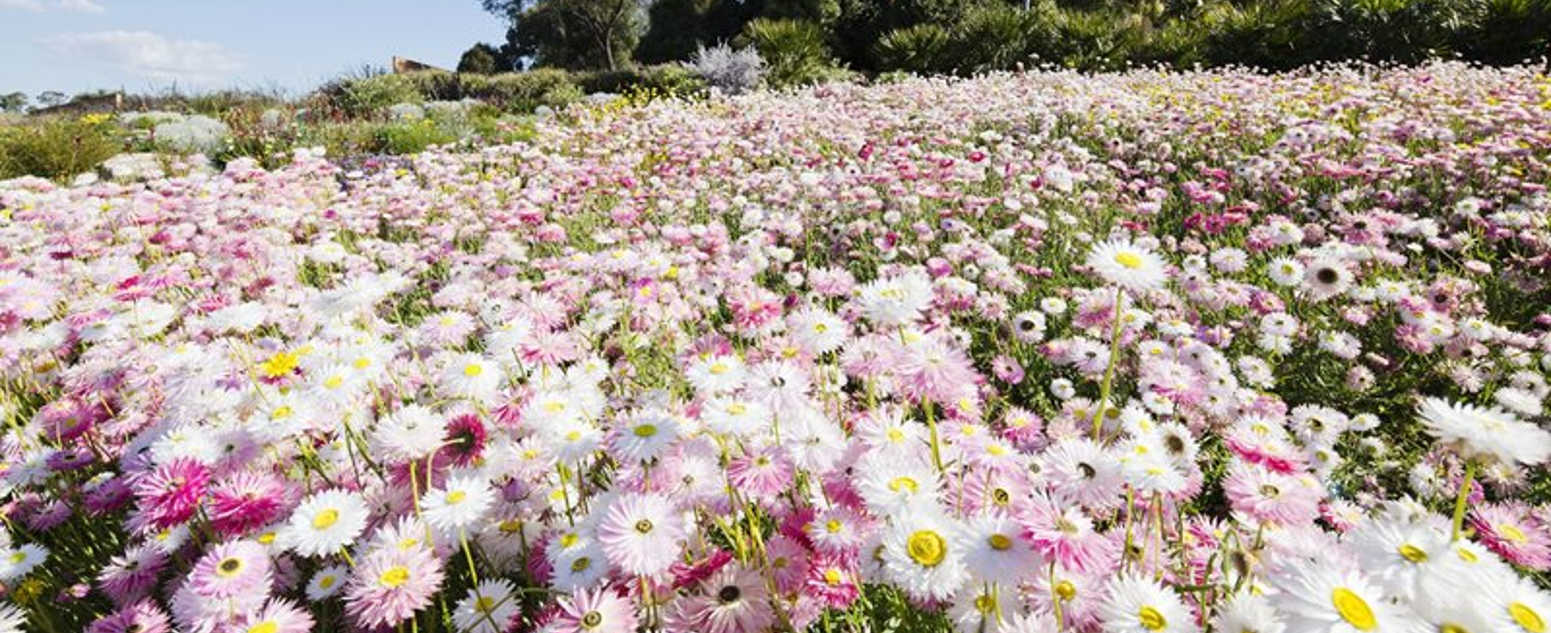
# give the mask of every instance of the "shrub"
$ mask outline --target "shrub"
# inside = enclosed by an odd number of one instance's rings
[[[357,80],[347,80],[339,83],[331,96],[333,105],[348,116],[357,117],[368,115],[388,106],[399,103],[411,103],[423,101],[424,97],[419,84],[407,74],[385,74]]]
[[[1027,11],[1007,5],[987,5],[970,11],[955,31],[951,49],[956,55],[952,65],[967,73],[1014,69],[1020,63],[1028,63],[1039,47],[1056,39],[1058,11],[1053,4],[1042,2],[1034,4]]]
[[[62,180],[90,170],[103,161],[119,152],[124,146],[108,115],[96,114],[77,118],[54,118],[31,124],[12,127],[0,128],[0,177],[8,178],[29,175]]]
[[[1534,58],[1551,55],[1551,0],[1486,0],[1481,7],[1476,28],[1469,32],[1461,34],[1463,41],[1458,42],[1457,49],[1470,58],[1493,64],[1511,64]]]
[[[776,88],[817,83],[833,76],[831,69],[833,65],[825,40],[824,30],[816,23],[803,20],[758,18],[745,25],[743,37],[755,47],[767,65],[766,81]]]
[[[761,82],[765,68],[764,61],[754,47],[735,49],[723,43],[709,49],[700,47],[695,54],[693,61],[694,71],[710,85],[728,94],[739,94],[754,90]]]
[[[947,71],[953,63],[947,54],[950,44],[950,34],[943,28],[934,24],[920,24],[914,26],[896,29],[885,34],[874,47],[874,54],[879,68],[924,74]]]
[[[459,138],[457,134],[428,119],[413,122],[389,124],[377,128],[374,134],[375,150],[380,153],[395,154],[409,154],[421,152],[430,146],[456,142]]]
[[[509,111],[529,112],[544,102],[544,95],[572,82],[567,71],[556,69],[535,69],[528,71],[472,78],[465,83],[467,96],[485,101]]]

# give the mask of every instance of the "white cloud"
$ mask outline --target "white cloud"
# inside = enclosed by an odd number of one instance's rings
[[[40,43],[55,54],[65,56],[60,62],[81,62],[112,67],[146,78],[161,81],[174,81],[197,84],[215,82],[242,68],[241,61],[221,45],[204,41],[171,39],[149,31],[114,31],[63,34],[40,39]]]
[[[60,10],[99,14],[105,12],[105,7],[93,0],[54,0],[47,2],[40,0],[0,0],[0,8],[7,9],[18,9],[39,12],[56,9]]]

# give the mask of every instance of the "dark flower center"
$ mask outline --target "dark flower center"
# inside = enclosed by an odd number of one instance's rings
[[[1317,280],[1325,284],[1334,284],[1339,278],[1339,273],[1333,268],[1326,267],[1319,270],[1316,274]]]
[[[741,589],[734,585],[728,585],[721,588],[717,594],[720,601],[725,604],[735,602],[741,598]]]
[[[641,534],[649,534],[653,528],[652,522],[644,518],[637,521],[634,526],[634,529]]]

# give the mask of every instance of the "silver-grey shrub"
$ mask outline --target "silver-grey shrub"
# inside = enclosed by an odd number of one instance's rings
[[[723,43],[708,49],[702,46],[697,51],[692,61],[692,67],[708,84],[728,94],[739,94],[756,89],[760,84],[765,71],[765,63],[755,48],[751,46],[736,50]]]

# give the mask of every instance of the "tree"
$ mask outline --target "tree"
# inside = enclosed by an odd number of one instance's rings
[[[582,69],[591,68],[618,69],[621,63],[627,62],[639,34],[642,18],[638,0],[481,0],[485,10],[507,19],[511,25],[508,35],[510,54],[533,58],[535,65]]]
[[[65,93],[58,91],[46,91],[37,95],[35,100],[39,106],[47,108],[63,104],[67,102],[70,98]]]
[[[505,59],[500,50],[488,44],[481,42],[474,45],[463,53],[455,70],[460,73],[491,74],[511,70],[511,63]]]
[[[30,98],[24,93],[18,91],[3,95],[0,95],[0,111],[14,112],[24,110]]]

